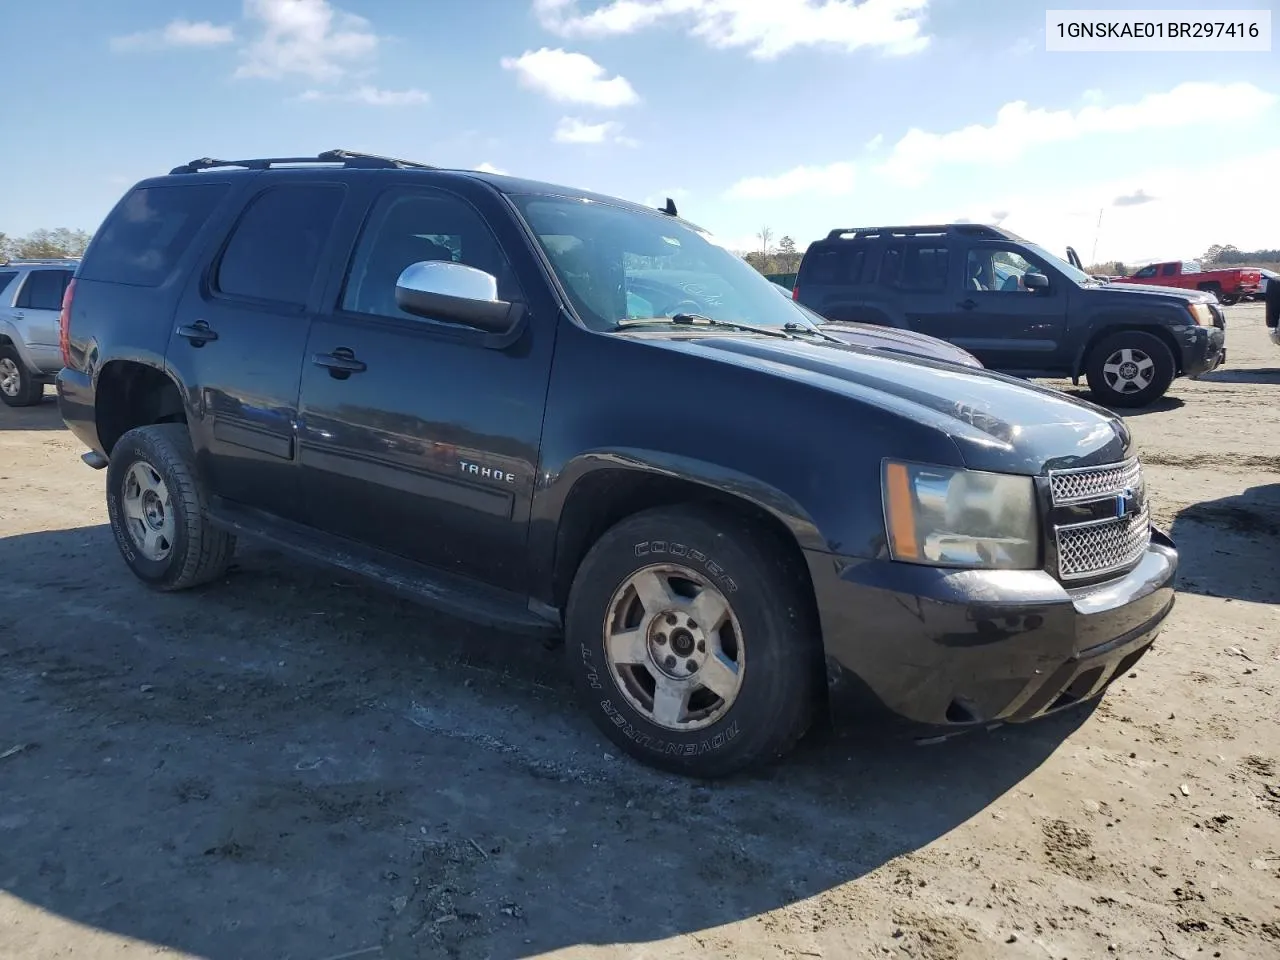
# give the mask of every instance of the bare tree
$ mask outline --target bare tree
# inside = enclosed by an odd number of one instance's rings
[[[770,251],[770,245],[773,235],[772,229],[767,225],[762,227],[756,235],[761,242],[761,254],[767,257]]]

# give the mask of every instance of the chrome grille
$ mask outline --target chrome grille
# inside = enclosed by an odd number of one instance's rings
[[[1127,489],[1139,490],[1141,486],[1141,466],[1135,457],[1120,464],[1097,467],[1081,468],[1050,472],[1050,482],[1054,506],[1104,499],[1111,496],[1117,496]]]
[[[1150,514],[1145,492],[1141,467],[1137,458],[1121,463],[1051,472],[1049,478],[1053,507],[1103,505],[1102,515],[1098,506],[1089,511],[1095,519],[1052,526],[1057,551],[1057,575],[1060,580],[1069,581],[1099,577],[1129,568],[1140,560],[1150,544]],[[1136,510],[1126,513],[1126,500],[1131,500]]]
[[[1150,538],[1150,516],[1145,504],[1140,512],[1121,519],[1105,520],[1057,528],[1059,578],[1065,580],[1084,579],[1123,569],[1136,563],[1146,551]]]

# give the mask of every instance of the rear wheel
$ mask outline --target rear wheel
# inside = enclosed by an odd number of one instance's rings
[[[203,491],[192,469],[193,456],[187,424],[178,423],[146,426],[127,431],[113,447],[107,474],[108,513],[117,544],[129,567],[139,579],[158,589],[172,591],[196,586],[220,577],[226,570],[234,551],[235,537],[213,527],[206,518]]]
[[[14,347],[7,343],[0,346],[0,400],[10,407],[19,407],[35,405],[42,401],[44,392],[44,383],[28,370]]]
[[[572,675],[593,720],[618,747],[651,766],[699,777],[724,776],[784,755],[806,731],[815,710],[817,636],[800,583],[770,537],[733,515],[681,507],[649,510],[621,521],[595,544],[576,573],[566,613],[566,650]]]
[[[1158,336],[1140,331],[1123,331],[1106,337],[1094,346],[1086,362],[1086,377],[1094,399],[1103,405],[1126,408],[1140,407],[1150,404],[1165,394],[1176,372],[1172,352]]]

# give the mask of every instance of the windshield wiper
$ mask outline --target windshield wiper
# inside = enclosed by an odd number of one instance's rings
[[[803,332],[817,335],[829,341],[844,345],[844,341],[833,335],[822,330],[818,327],[791,321],[784,324],[783,329],[789,332]]]
[[[615,324],[615,329],[623,329],[635,326],[668,324],[685,325],[705,325],[730,329],[789,339],[795,339],[794,334],[788,329],[794,324],[788,323],[784,328],[768,327],[716,319],[699,314],[687,313],[677,313],[670,317],[632,318],[620,320]]]

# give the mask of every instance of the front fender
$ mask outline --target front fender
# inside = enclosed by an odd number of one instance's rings
[[[529,543],[531,570],[536,571],[533,594],[550,602],[558,593],[555,572],[560,568],[563,551],[575,552],[575,538],[566,533],[566,527],[578,528],[566,519],[584,505],[572,503],[575,494],[591,497],[582,487],[596,480],[605,485],[594,492],[607,494],[610,481],[624,475],[625,491],[633,491],[632,482],[650,478],[661,478],[697,486],[721,497],[737,501],[775,519],[791,533],[800,548],[824,550],[823,539],[810,512],[793,497],[774,486],[748,474],[704,460],[667,451],[628,447],[590,449],[572,458],[555,474],[544,474],[533,502]],[[619,494],[615,493],[611,499],[615,504]]]

